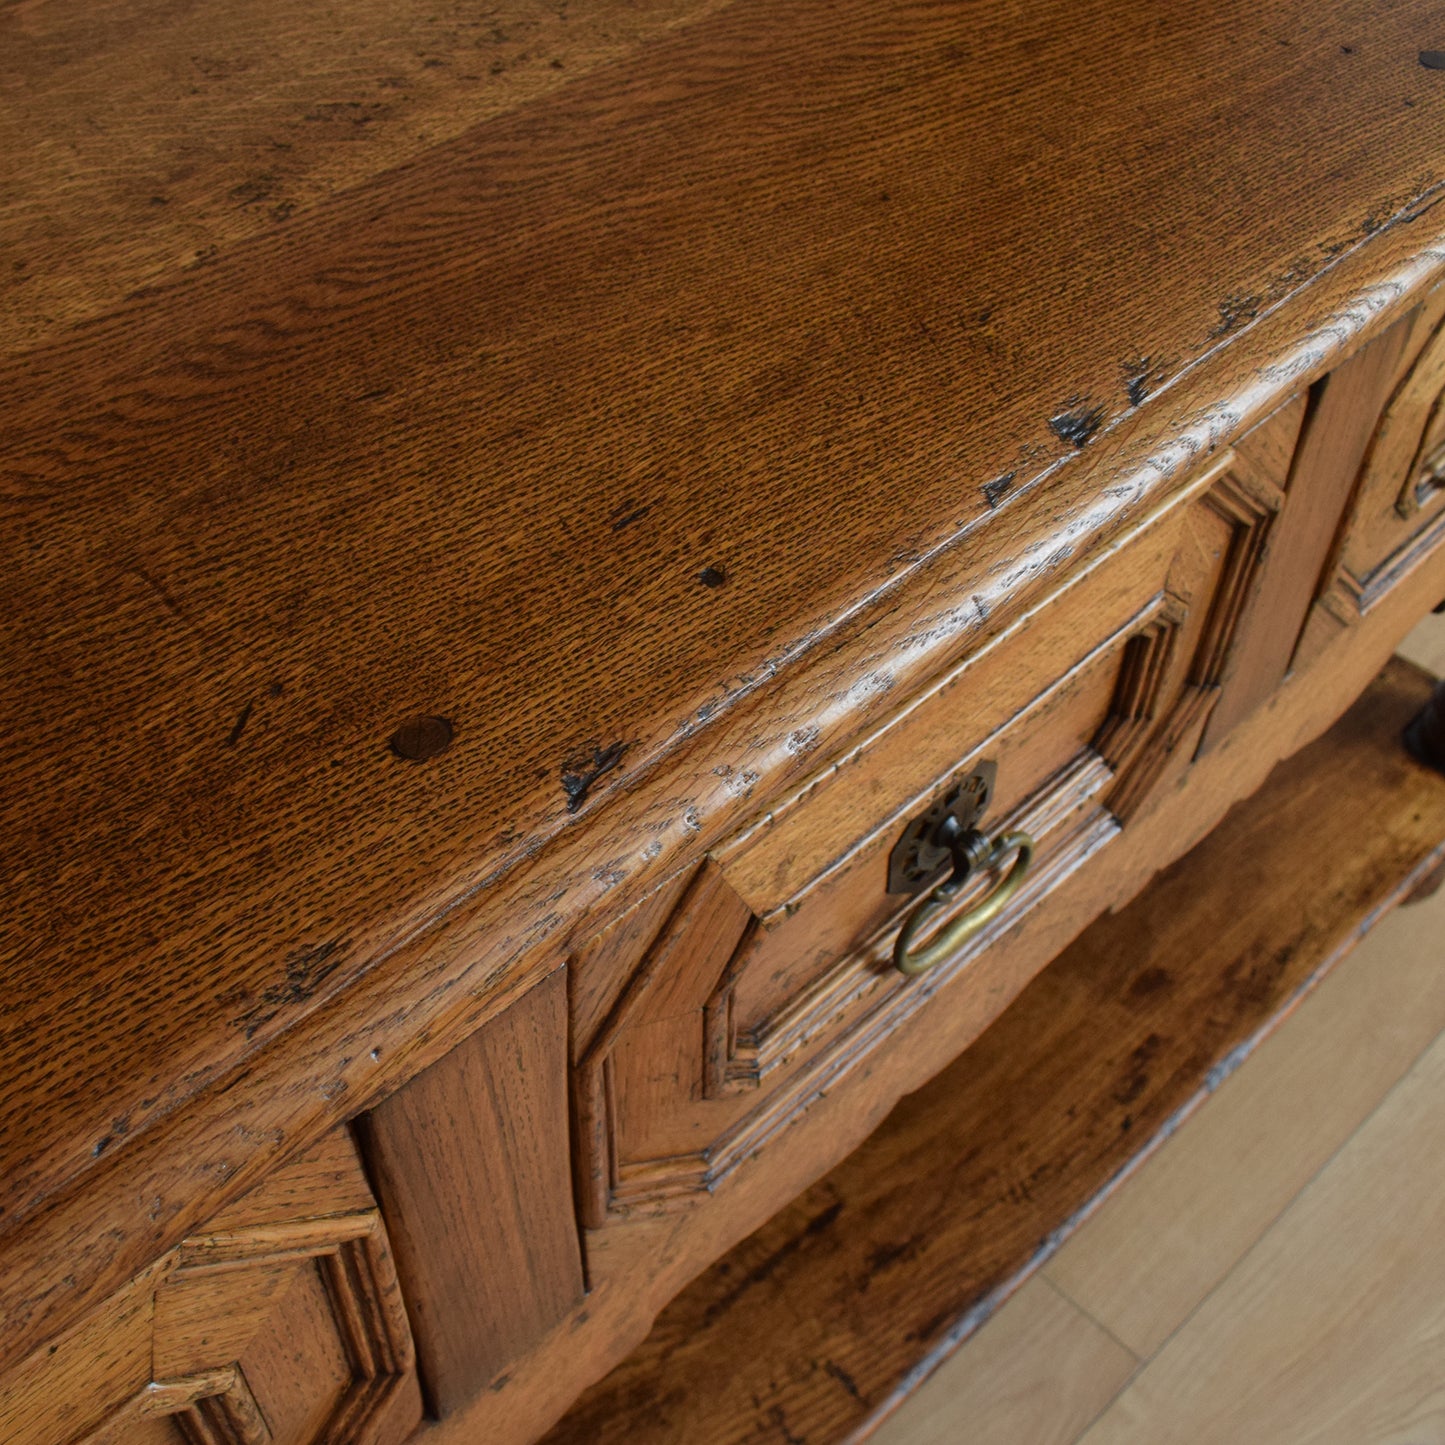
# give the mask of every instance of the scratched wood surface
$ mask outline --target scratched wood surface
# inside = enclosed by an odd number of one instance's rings
[[[352,30],[263,3],[210,22],[129,0],[80,25],[38,2],[9,7],[1,21],[7,174],[0,433],[4,771],[0,855],[6,886],[0,1036],[0,1229],[18,1226],[460,902],[477,894],[868,605],[898,596],[940,556],[961,556],[1007,600],[1087,551],[1090,527],[1130,503],[1078,469],[1125,431],[1148,442],[1151,393],[1252,323],[1365,238],[1399,261],[1428,239],[1407,224],[1435,194],[1445,79],[1416,58],[1432,40],[1424,6],[1184,4],[1169,8],[894,4],[580,7],[566,24],[523,6],[528,80],[483,92],[395,7],[366,6]],[[614,858],[577,850],[508,928],[510,957],[565,921],[574,898],[677,859],[696,839],[694,795],[681,794]],[[288,1137],[275,1115],[213,1156],[166,1166],[219,1189]],[[914,663],[990,624],[951,598],[942,618],[904,611],[890,622]],[[334,1071],[387,1054],[410,1025],[383,994],[387,1049],[326,1049],[327,1089],[297,1086],[309,1128],[346,1092]],[[184,1227],[178,1194],[116,1191],[154,1239]],[[1299,377],[1259,378],[1267,349],[1231,374],[1260,404]],[[1368,309],[1310,342],[1320,358],[1368,322]],[[366,112],[387,75],[416,101]],[[1242,412],[1210,415],[1208,435],[1227,436]],[[732,805],[736,777],[708,783]]]
[[[859,1150],[701,1276],[662,1313],[644,1346],[587,1394],[545,1439],[546,1445],[733,1445],[826,1445],[845,1438],[924,1374],[1051,1253],[1073,1221],[1145,1150],[1176,1127],[1383,911],[1433,868],[1445,847],[1445,783],[1398,747],[1399,733],[1431,695],[1431,679],[1407,663],[1394,661],[1326,736],[1281,765],[1262,788],[1122,912],[1099,920],[1050,966],[958,1061],[905,1101]],[[1319,839],[1347,837],[1351,842],[1321,859]]]
[[[153,0],[97,0],[82,7],[23,0],[0,13],[0,81],[14,101],[0,108],[0,153],[11,157],[0,219],[0,327],[10,348],[46,345],[73,323],[105,313],[137,291],[207,265],[248,238],[266,242],[329,198],[626,54],[672,26],[716,7],[716,0],[570,0],[564,4],[493,0],[483,8],[463,0],[361,0],[332,20],[262,0],[199,8]]]

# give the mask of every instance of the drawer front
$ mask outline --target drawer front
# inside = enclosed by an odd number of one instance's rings
[[[182,1445],[199,1440],[249,1445],[314,1445],[341,1440],[400,1445],[420,1423],[422,1408],[407,1317],[384,1228],[349,1136],[341,1130],[191,1237],[66,1334],[0,1376],[0,1437],[10,1445]]]
[[[1396,380],[1367,448],[1319,602],[1337,621],[1346,625],[1363,615],[1445,539],[1445,286],[1440,286],[1398,328],[1405,336]]]
[[[572,965],[579,1192],[584,1221],[594,1228],[619,1215],[678,1207],[706,1196],[827,1091],[868,1088],[866,1062],[918,1008],[950,1009],[968,996],[972,961],[1110,843],[1175,771],[1187,766],[1220,693],[1283,489],[1256,461],[1274,453],[1250,439],[1203,470],[1169,509],[830,764],[764,818],[577,952]],[[1024,829],[1037,841],[1031,872],[1001,915],[922,978],[906,978],[890,964],[894,939],[913,900],[887,892],[889,852],[910,820],[986,760],[998,766],[986,830]],[[953,900],[955,912],[977,901],[976,890]]]

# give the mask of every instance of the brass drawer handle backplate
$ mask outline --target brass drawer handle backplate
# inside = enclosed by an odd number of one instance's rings
[[[998,916],[1016,894],[1031,866],[1035,841],[1023,832],[1011,832],[991,839],[974,826],[987,805],[993,786],[996,767],[988,762],[910,824],[890,857],[889,892],[913,892],[933,884],[926,897],[909,913],[896,939],[892,963],[904,975],[915,976],[929,971],[957,951]],[[975,875],[1000,869],[1012,854],[1013,860],[1007,872],[981,900],[939,931],[931,941],[915,949],[913,941]]]

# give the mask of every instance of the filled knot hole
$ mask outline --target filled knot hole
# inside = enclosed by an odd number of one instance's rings
[[[389,744],[392,752],[400,759],[416,762],[426,761],[447,751],[454,739],[454,727],[448,719],[438,716],[417,716],[406,721],[393,733]]]

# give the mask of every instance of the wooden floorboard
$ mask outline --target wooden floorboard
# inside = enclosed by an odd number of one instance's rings
[[[966,1348],[956,1353],[886,1421],[872,1440],[877,1445],[906,1441],[910,1445],[1071,1445],[1104,1410],[1141,1366],[1136,1356],[1038,1274],[1022,1286]]]
[[[1362,924],[1431,864],[1445,838],[1445,780],[1411,763],[1395,743],[1402,725],[1424,701],[1429,683],[1417,670],[1395,662],[1328,735],[1277,769],[1267,785],[1121,913],[1098,921],[952,1066],[900,1106],[862,1148],[707,1272],[669,1306],[640,1350],[587,1394],[548,1438],[551,1443],[822,1445],[848,1437],[921,1378],[1049,1256],[1076,1221],[1218,1084],[1330,963],[1349,949]]]
[[[1440,1368],[1445,1332],[1445,1196],[1438,1187],[1438,1161],[1445,1156],[1445,1044],[1442,1037],[1416,1064],[1397,1088],[1249,1255],[1083,1437],[1081,1445],[1231,1445],[1255,1441],[1278,1445],[1420,1445],[1445,1440],[1445,1381]]]

